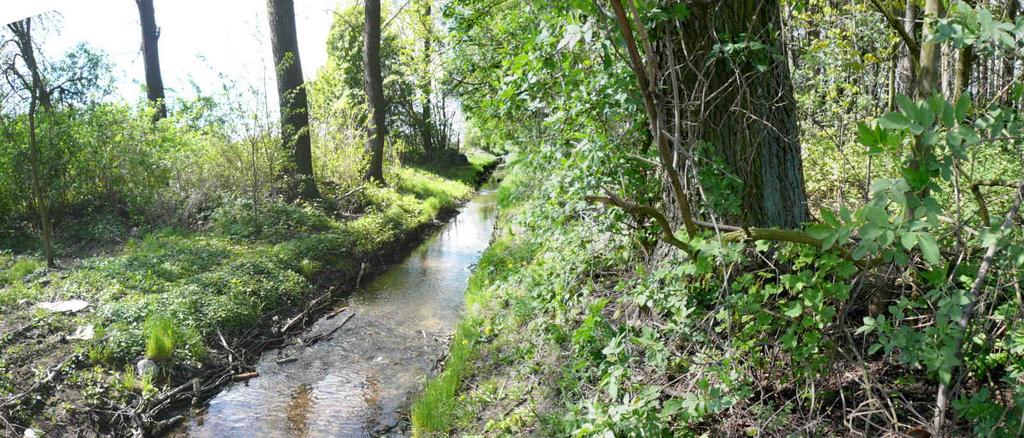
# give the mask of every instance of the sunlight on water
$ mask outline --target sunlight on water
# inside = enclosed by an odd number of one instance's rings
[[[455,327],[464,301],[464,293],[472,267],[489,242],[495,219],[495,197],[493,191],[483,190],[457,217],[403,261],[351,296],[347,305],[354,316],[333,338],[309,348],[290,347],[265,353],[257,368],[261,377],[228,388],[211,401],[207,411],[191,420],[187,434],[198,437],[306,437],[395,435],[401,428],[399,423],[413,396],[421,387],[424,377],[442,351],[444,338]],[[330,331],[345,319],[343,315],[334,319],[317,321],[310,333]],[[297,361],[284,364],[276,363],[281,357],[298,357]]]

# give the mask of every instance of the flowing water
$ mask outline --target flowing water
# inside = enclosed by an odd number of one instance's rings
[[[400,434],[402,417],[444,347],[443,338],[454,329],[459,317],[470,271],[489,242],[493,227],[496,207],[494,191],[486,188],[466,205],[458,216],[403,261],[351,296],[344,312],[331,319],[320,319],[310,330],[310,334],[329,332],[343,322],[351,312],[352,317],[333,337],[308,348],[293,346],[265,353],[256,367],[260,377],[230,386],[212,400],[207,410],[187,425],[189,435],[200,437],[300,437],[371,436]],[[278,364],[281,358],[298,358],[292,362]]]

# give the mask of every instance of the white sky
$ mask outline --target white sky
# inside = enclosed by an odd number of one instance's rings
[[[252,85],[262,88],[266,77],[272,106],[276,99],[266,15],[266,0],[154,0],[157,24],[161,30],[159,42],[161,68],[168,97],[193,95],[190,80],[198,84],[204,93],[219,92],[223,83],[220,75],[237,83],[239,92],[245,92]],[[144,78],[138,10],[134,0],[0,0],[0,23],[5,23],[50,10],[57,10],[60,15],[45,21],[51,30],[36,35],[47,59],[53,60],[82,41],[106,53],[114,67],[117,91],[126,101],[135,102],[144,97]],[[353,0],[294,0],[300,52],[304,75],[311,79],[326,60],[326,40],[332,20],[332,12],[338,3],[349,4]]]

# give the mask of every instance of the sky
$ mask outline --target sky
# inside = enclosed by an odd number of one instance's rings
[[[248,90],[250,86],[269,89],[271,99],[276,102],[265,0],[154,0],[157,25],[161,28],[159,46],[161,67],[168,98],[194,96],[192,82],[206,94],[220,92],[225,77],[238,90]],[[131,103],[144,98],[144,74],[138,11],[134,0],[0,0],[0,22],[5,23],[46,12],[45,31],[34,33],[46,58],[52,60],[82,42],[106,53],[114,68],[116,93]],[[326,60],[326,40],[331,24],[332,12],[338,3],[347,4],[353,0],[294,0],[301,62],[305,76],[311,79]]]

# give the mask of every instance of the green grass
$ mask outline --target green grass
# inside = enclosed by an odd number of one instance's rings
[[[16,258],[6,256],[8,263],[4,263],[3,256],[0,254],[0,267],[9,264],[6,269],[0,270],[0,286],[13,284],[21,281],[26,276],[45,266],[43,262],[35,259],[22,257]]]
[[[472,321],[464,320],[458,327],[450,347],[450,354],[443,372],[428,382],[421,397],[415,401],[411,413],[411,419],[414,429],[414,436],[449,431],[456,415],[455,402],[455,395],[471,364],[470,358],[476,350],[475,344],[481,334]]]
[[[441,373],[428,381],[422,393],[412,406],[411,414],[414,436],[429,436],[448,433],[453,427],[460,414],[457,399],[459,388],[472,371],[473,360],[479,353],[479,339],[494,335],[492,322],[480,314],[488,307],[492,297],[491,287],[516,271],[516,267],[533,258],[537,250],[536,245],[515,243],[507,237],[495,241],[482,255],[470,279],[465,296],[468,316],[459,323],[449,349],[449,356]]]

